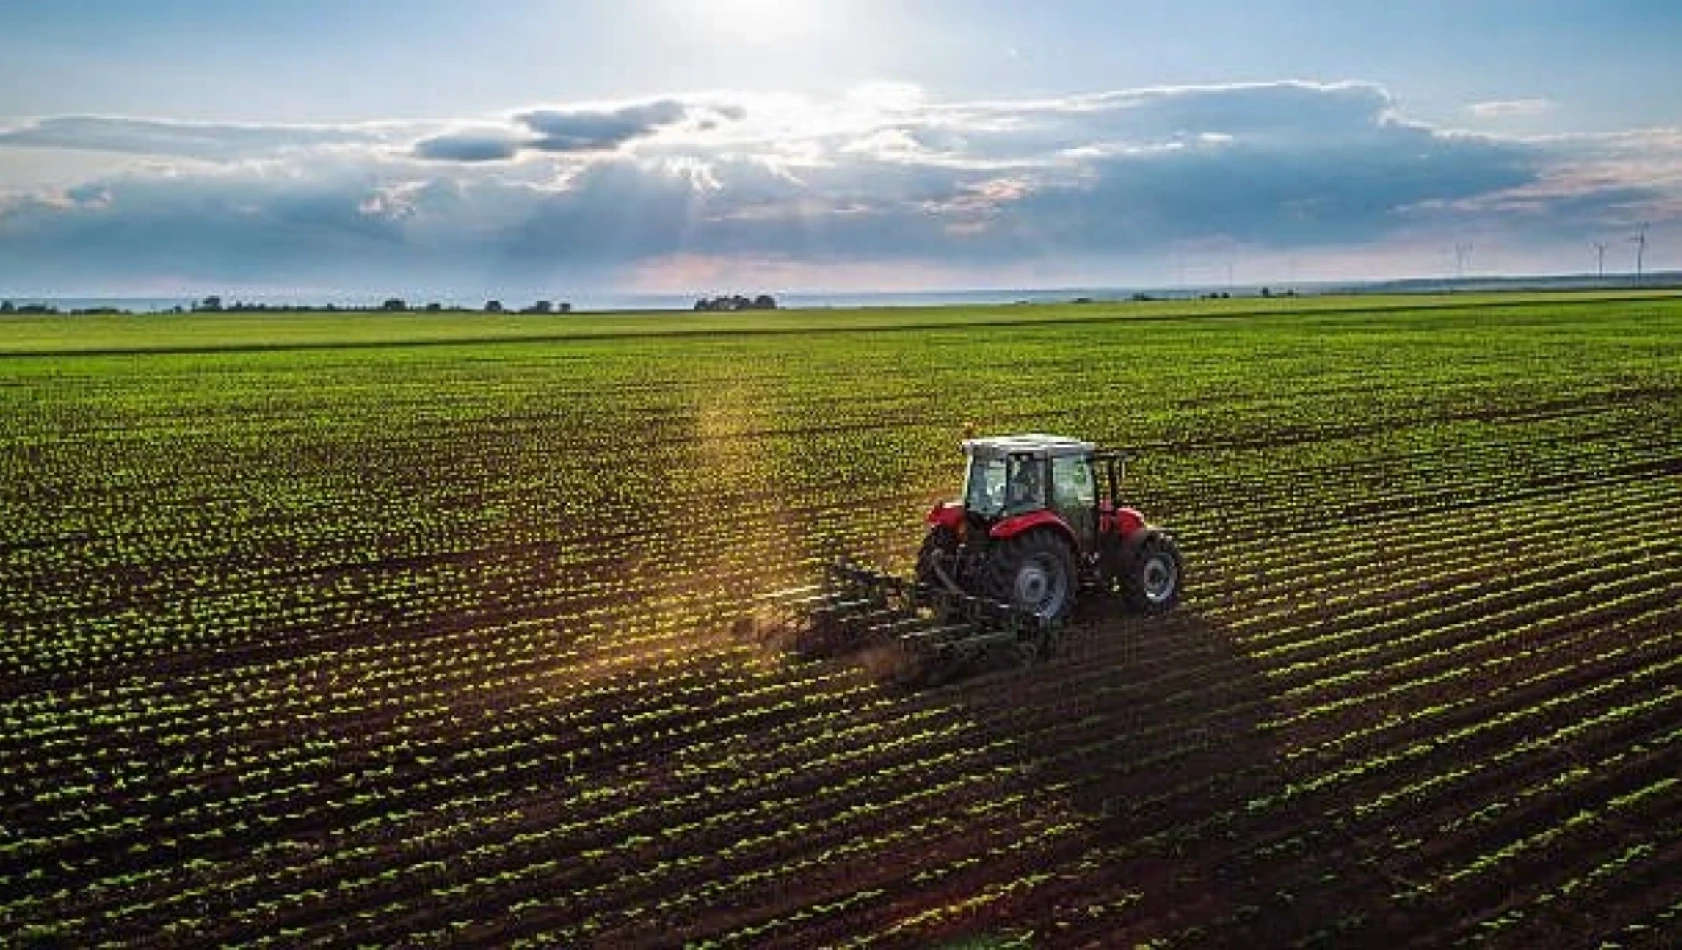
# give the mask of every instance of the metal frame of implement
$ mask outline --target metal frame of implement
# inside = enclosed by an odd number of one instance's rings
[[[911,658],[923,664],[956,664],[995,647],[1012,647],[1027,659],[1051,657],[1061,641],[1061,624],[1015,605],[915,582],[843,560],[827,565],[827,584],[805,586],[768,595],[764,602],[783,614],[783,621],[817,639],[820,653],[885,638],[896,640]]]

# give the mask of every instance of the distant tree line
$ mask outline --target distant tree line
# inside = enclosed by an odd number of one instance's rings
[[[14,305],[11,300],[0,302],[0,314],[43,314],[47,315],[61,313],[57,308],[44,304],[26,304]]]
[[[534,304],[516,311],[521,314],[543,314],[568,313],[572,312],[572,305],[566,301],[556,304],[548,300],[538,300]],[[505,313],[509,312],[501,301],[493,299],[486,302],[483,309],[486,313]],[[433,305],[429,304],[429,311]]]
[[[377,306],[345,306],[329,303],[320,305],[298,304],[267,304],[236,301],[226,304],[220,296],[211,295],[194,304],[192,308],[194,312],[233,313],[264,312],[372,312],[403,313],[416,312],[437,313],[448,312],[457,313],[474,312],[469,308],[432,302],[419,306],[411,306],[405,299],[396,297],[387,298]],[[517,310],[521,314],[563,314],[572,312],[572,304],[568,302],[557,303],[547,300],[538,300],[534,304]],[[486,302],[482,309],[486,313],[508,313],[501,301],[492,299]]]
[[[0,301],[0,315],[109,315],[128,314],[130,311],[110,306],[61,310],[57,307],[43,303],[32,303],[14,304],[11,300]]]
[[[768,294],[761,294],[752,298],[741,295],[728,295],[698,299],[695,303],[693,309],[698,312],[705,311],[717,312],[722,311],[776,310],[778,306],[775,298]]]

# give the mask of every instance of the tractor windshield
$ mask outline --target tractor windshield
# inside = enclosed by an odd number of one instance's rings
[[[985,457],[977,455],[972,458],[966,476],[964,496],[965,509],[988,518],[995,518],[1011,513],[1036,510],[1045,506],[1041,476],[1045,461],[1026,455],[1018,455]]]

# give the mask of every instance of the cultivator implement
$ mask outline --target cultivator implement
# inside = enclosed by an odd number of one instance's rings
[[[940,678],[983,653],[1010,649],[1023,661],[1049,657],[1056,650],[1062,630],[1059,622],[1012,604],[910,580],[845,561],[828,564],[824,582],[765,594],[759,605],[765,629],[775,631],[796,653],[807,656],[832,656],[871,646],[887,646],[901,653],[895,674],[922,681]]]

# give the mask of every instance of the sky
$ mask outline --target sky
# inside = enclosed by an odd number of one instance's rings
[[[1184,0],[473,0],[290,0],[266,4],[197,0],[10,0],[0,4],[0,296],[391,295],[464,299],[620,292],[678,294],[1253,284],[1426,276],[1633,272],[1682,266],[1682,4],[1665,0]]]

